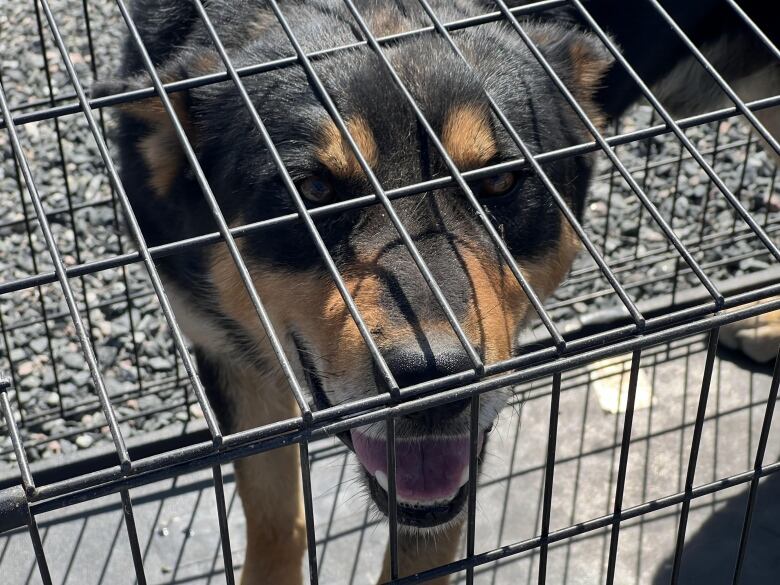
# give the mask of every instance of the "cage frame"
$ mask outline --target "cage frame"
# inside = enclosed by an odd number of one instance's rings
[[[755,116],[754,111],[780,105],[780,95],[749,102],[743,101],[656,0],[647,0],[730,98],[733,106],[679,120],[673,119],[579,0],[541,0],[510,9],[503,0],[495,0],[497,11],[448,23],[442,22],[426,0],[418,0],[432,26],[382,37],[375,37],[352,0],[342,0],[366,40],[306,54],[276,0],[267,1],[293,48],[295,56],[236,69],[231,62],[201,0],[192,0],[226,71],[165,84],[158,75],[124,0],[115,3],[153,81],[150,87],[99,98],[89,98],[74,67],[49,0],[34,0],[41,39],[45,37],[39,8],[49,28],[74,92],[51,100],[21,106],[31,112],[14,114],[0,78],[0,131],[5,129],[55,270],[0,283],[0,295],[55,283],[62,291],[110,431],[117,463],[40,485],[34,479],[8,393],[13,381],[0,379],[0,405],[19,465],[19,485],[0,490],[0,532],[27,525],[43,583],[52,583],[35,516],[106,494],[119,493],[138,582],[146,583],[129,489],[197,469],[211,467],[227,581],[234,582],[221,463],[290,445],[299,445],[306,521],[310,583],[318,583],[308,444],[319,438],[375,421],[386,420],[389,473],[391,575],[394,583],[413,583],[465,570],[467,583],[473,583],[475,567],[533,549],[539,549],[538,583],[545,583],[547,549],[551,543],[601,528],[611,527],[607,582],[613,584],[621,523],[645,513],[682,504],[672,582],[678,579],[689,508],[693,499],[740,484],[750,485],[733,582],[739,582],[760,478],[780,470],[780,463],[763,464],[780,380],[780,359],[776,360],[753,469],[706,484],[693,484],[719,329],[730,323],[780,309],[780,285],[774,280],[730,295],[717,287],[614,152],[616,146],[663,134],[673,134],[775,260],[780,260],[780,249],[686,135],[684,129],[741,114],[779,155],[780,145]],[[528,167],[538,176],[627,311],[628,318],[576,339],[564,339],[488,217],[479,216],[551,337],[548,346],[493,364],[484,364],[469,341],[392,205],[395,199],[454,184],[479,214],[481,206],[469,187],[469,180]],[[465,558],[415,575],[398,577],[394,420],[399,416],[467,398],[471,401],[470,461],[477,461],[479,396],[485,392],[547,376],[553,376],[541,530],[536,537],[481,553],[475,553],[476,465],[470,465]],[[420,34],[438,34],[465,61],[449,32],[498,20],[508,21],[588,129],[594,140],[554,151],[533,154],[490,95],[491,107],[523,154],[519,159],[460,173],[381,49],[384,44]],[[217,242],[226,242],[257,314],[269,336],[302,416],[226,436],[221,432],[155,265],[155,259]],[[194,442],[138,459],[132,457],[123,438],[87,326],[69,280],[138,262],[145,266],[196,399],[205,414],[207,433]],[[303,221],[386,383],[389,392],[320,410],[310,408],[234,240],[252,232],[297,221]],[[374,204],[382,204],[472,362],[471,370],[399,389],[313,222],[322,215]],[[666,239],[708,292],[687,307],[648,318],[632,299],[543,170],[544,162],[597,151],[604,153],[663,232]],[[624,421],[613,513],[559,530],[550,531],[561,374],[597,359],[632,353],[627,411]],[[66,267],[62,258],[18,132],[27,123],[80,113],[85,117],[138,250]],[[218,225],[218,232],[154,247],[147,246],[116,169],[95,110],[154,96],[161,100]],[[705,331],[710,333],[684,491],[628,508],[622,506],[638,370],[643,348]],[[239,227],[228,226],[169,98],[169,93],[223,81],[236,87],[281,175],[297,212]],[[320,57],[361,46],[373,51],[388,70],[448,168],[450,175],[386,191],[376,178],[312,65]],[[374,193],[308,210],[240,79],[287,66],[301,66],[371,182]],[[573,6],[638,86],[663,124],[608,137],[600,132],[527,34],[518,18],[564,5]],[[779,60],[780,51],[734,0],[724,0]]]

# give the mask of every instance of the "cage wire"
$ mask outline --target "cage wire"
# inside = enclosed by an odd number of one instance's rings
[[[153,96],[164,86],[152,67],[153,88],[90,99],[88,87],[113,74],[125,35],[143,47],[124,1],[43,0],[9,3],[0,8],[0,146],[0,370],[9,374],[0,384],[0,582],[234,582],[245,546],[230,461],[288,445],[299,445],[304,489],[310,583],[360,583],[377,573],[386,539],[397,563],[397,518],[377,518],[360,496],[347,450],[332,440],[333,433],[387,418],[390,439],[396,416],[468,397],[475,409],[482,393],[509,386],[515,391],[496,429],[502,446],[491,450],[476,489],[469,491],[464,547],[453,563],[393,582],[418,582],[448,573],[465,583],[662,583],[696,571],[696,545],[719,551],[705,562],[734,582],[757,569],[763,542],[751,537],[751,525],[762,509],[772,518],[770,490],[775,483],[777,432],[771,426],[780,373],[751,366],[717,349],[720,328],[780,308],[776,245],[780,208],[775,158],[757,138],[765,132],[752,113],[780,104],[780,95],[745,103],[733,94],[730,106],[675,121],[648,90],[642,103],[591,141],[552,152],[531,153],[514,132],[522,158],[462,174],[449,160],[448,177],[386,191],[374,180],[374,195],[307,210],[254,225],[234,227],[169,245],[148,248],[140,238],[107,141],[109,106]],[[546,162],[594,151],[599,161],[581,225],[551,188],[585,247],[565,282],[549,300],[538,304],[538,318],[523,332],[517,357],[485,365],[473,351],[471,371],[312,412],[293,376],[290,383],[303,415],[232,436],[221,433],[163,291],[153,260],[222,241],[234,241],[253,231],[303,221],[327,255],[312,218],[363,205],[384,205],[391,214],[395,199],[509,169],[528,168],[544,181]],[[493,12],[445,23],[421,0],[431,26],[379,38],[371,34],[351,0],[345,0],[367,47],[393,75],[382,47],[415,35],[440,34],[458,55],[455,31],[505,18],[527,42],[522,17],[571,3],[629,73],[641,82],[580,1],[546,0],[511,9],[498,0]],[[302,66],[321,93],[315,61],[343,46],[305,54],[284,19],[285,7],[268,2],[292,43],[290,57],[236,69],[223,52],[222,73],[165,84],[167,93],[212,83],[233,82],[279,67]],[[749,27],[757,28],[732,0],[726,0]],[[193,0],[200,17],[208,24],[208,6]],[[420,259],[419,266],[435,293],[437,283]],[[569,92],[531,45],[565,96]],[[413,242],[401,223],[397,227],[412,250]],[[472,425],[472,457],[476,456],[476,425]],[[332,104],[333,121],[347,129]],[[731,529],[716,529],[728,515]]]

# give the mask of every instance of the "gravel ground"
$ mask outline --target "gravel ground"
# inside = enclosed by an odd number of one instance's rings
[[[618,156],[709,277],[715,282],[727,280],[737,275],[759,271],[769,267],[768,255],[758,253],[764,248],[700,167],[672,136],[660,136],[616,148]],[[676,284],[677,290],[702,286],[669,244],[660,227],[649,215],[622,177],[612,168],[605,155],[600,154],[597,175],[590,192],[585,227],[635,302],[673,291],[675,287],[675,269],[683,270]],[[732,119],[693,128],[685,132],[725,184],[740,200],[745,207],[772,235],[780,208],[774,159],[766,153],[741,119]],[[559,319],[620,305],[616,296],[603,278],[593,278],[587,284],[586,275],[595,273],[595,264],[586,253],[581,253],[569,280],[555,296],[564,311]],[[628,132],[659,124],[650,107],[639,105],[620,123],[619,132]],[[587,303],[575,299],[580,296],[599,292],[603,295]]]
[[[20,412],[20,420],[32,460],[83,449],[109,439],[104,416],[97,406],[94,389],[59,285],[47,285],[0,296],[0,325],[4,329],[0,349],[0,370],[12,371]],[[201,415],[197,406],[189,409],[180,390],[178,364],[167,327],[142,266],[132,265],[122,269],[107,270],[70,281],[88,327],[109,389],[120,419],[131,418],[120,426],[126,437],[167,426],[174,418],[183,419]],[[66,266],[95,261],[135,249],[120,227],[110,188],[96,145],[83,116],[74,115],[51,121],[26,124],[20,134],[54,234]],[[10,281],[53,269],[38,222],[27,223],[35,214],[27,194],[22,208],[15,166],[4,134],[0,140],[4,155],[0,169],[0,247],[0,281]],[[6,3],[0,11],[0,29],[15,33],[0,37],[3,83],[13,107],[50,99],[33,3]],[[115,68],[124,28],[114,2],[90,2],[88,7],[98,78],[109,77]],[[93,80],[82,0],[52,1],[52,9],[83,85],[89,88]],[[46,50],[54,97],[70,96],[73,92],[55,45],[47,33]],[[0,468],[14,459],[8,438],[0,438]],[[166,411],[132,420],[143,413],[162,408]]]
[[[76,451],[110,440],[59,286],[47,285],[0,295],[0,370],[12,372],[19,417],[31,461]],[[99,358],[125,437],[201,416],[198,406],[189,403],[179,383],[182,376],[167,327],[142,268],[136,265],[70,280]],[[24,125],[21,137],[65,264],[72,265],[103,259],[133,248],[118,223],[110,189],[93,140],[81,115]],[[679,159],[679,143],[666,136],[619,147],[617,153],[680,236],[716,282],[768,267],[767,257],[755,254],[761,248],[693,160]],[[603,252],[634,300],[640,301],[673,289],[678,262],[660,231],[619,176],[614,175],[602,154],[597,179],[591,191],[585,227],[597,248]],[[43,103],[50,98],[45,74],[47,61],[55,98],[72,94],[55,45],[47,33],[45,57],[41,49],[33,3],[8,2],[0,10],[0,66],[3,84],[13,107]],[[780,195],[774,181],[775,167],[760,147],[751,141],[745,125],[734,119],[689,130],[688,135],[705,154],[718,142],[718,153],[706,155],[722,179],[760,220],[774,229],[780,204]],[[0,283],[52,270],[42,236],[26,193],[23,206],[16,171],[5,135],[0,133],[0,193]],[[548,303],[557,322],[570,324],[596,309],[619,308],[619,302],[586,254],[581,254],[568,283]],[[111,75],[124,29],[114,2],[90,2],[89,13],[99,79]],[[93,79],[82,0],[58,0],[51,3],[74,64],[86,87]],[[619,126],[622,132],[657,124],[647,106],[638,106]],[[13,469],[14,456],[8,439],[0,432],[0,472]],[[676,286],[680,290],[698,286],[694,275],[681,273]]]

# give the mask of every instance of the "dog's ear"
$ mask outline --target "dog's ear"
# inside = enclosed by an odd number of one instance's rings
[[[149,184],[155,194],[162,197],[167,195],[175,179],[185,164],[184,154],[172,120],[161,99],[157,94],[150,97],[122,102],[114,106],[125,120],[137,129],[131,134],[137,137],[136,147],[145,163],[149,178]],[[164,84],[218,72],[221,61],[216,53],[208,52],[197,54],[186,54],[158,69],[158,75]],[[191,144],[197,148],[198,132],[193,122],[192,109],[194,96],[189,90],[183,90],[167,93],[173,109]],[[122,80],[108,80],[97,83],[91,89],[92,98],[106,97],[152,87],[151,77],[144,72]]]
[[[595,35],[578,29],[556,24],[530,25],[527,32],[558,75],[598,128],[603,129],[605,121],[604,114],[594,100],[594,95],[599,88],[604,77],[614,62],[612,55],[604,45]]]

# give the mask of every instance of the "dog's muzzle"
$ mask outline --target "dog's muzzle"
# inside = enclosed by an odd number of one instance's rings
[[[453,519],[462,511],[468,494],[468,482],[470,474],[470,442],[468,432],[464,432],[461,424],[456,435],[447,432],[448,424],[463,416],[471,401],[465,399],[406,415],[402,420],[420,431],[396,436],[395,448],[396,454],[395,478],[397,517],[400,524],[421,528],[437,526]],[[387,353],[386,360],[399,385],[404,387],[469,369],[471,364],[462,348],[449,346],[429,355],[407,348],[395,348]],[[363,428],[339,433],[338,438],[354,453],[361,464],[369,492],[380,511],[387,515],[389,504],[389,480],[386,439],[367,433]],[[331,406],[322,384],[300,343],[296,340],[300,357],[315,404],[318,409],[325,409]],[[477,465],[481,461],[484,450],[486,432],[479,432]]]

